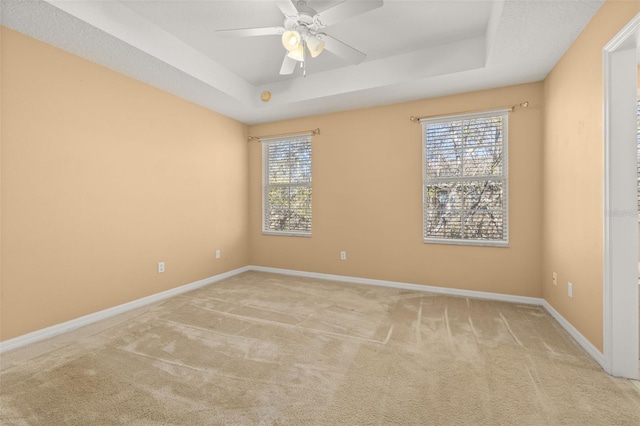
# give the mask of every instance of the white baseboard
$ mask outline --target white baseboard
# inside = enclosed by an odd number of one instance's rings
[[[458,296],[484,299],[542,306],[546,309],[549,313],[594,360],[604,368],[604,357],[602,353],[568,321],[545,300],[540,298],[510,295],[495,293],[438,287],[397,282],[353,277],[275,268],[256,266],[250,266],[249,270],[264,272],[312,278],[338,281],[359,284],[380,286]]]
[[[0,353],[6,352],[23,346],[47,339],[66,332],[127,312],[180,294],[185,293],[242,273],[248,271],[249,267],[246,266],[194,282],[135,300],[90,314],[62,323],[58,324],[23,335],[6,341],[0,342]]]
[[[62,323],[29,333],[0,343],[0,354],[23,346],[50,338],[55,336],[156,302],[203,287],[247,271],[255,271],[328,280],[409,290],[508,302],[535,305],[544,307],[592,358],[604,367],[604,355],[544,299],[487,292],[457,289],[381,280],[354,277],[285,269],[257,266],[246,266],[142,298]]]
[[[543,306],[573,338],[604,370],[605,362],[604,355],[566,319],[558,312],[544,299]]]
[[[328,274],[276,268],[257,266],[250,266],[249,270],[287,275],[345,282],[357,284],[362,284],[387,287],[426,292],[458,296],[509,302],[542,306],[544,299],[531,297],[510,295],[505,294],[449,288],[389,281]]]

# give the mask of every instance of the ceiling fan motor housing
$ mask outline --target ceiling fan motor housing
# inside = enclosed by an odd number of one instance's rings
[[[313,9],[307,6],[305,1],[299,1],[296,7],[299,13],[296,15],[290,16],[286,16],[284,27],[287,30],[295,30],[301,33],[311,34],[315,36],[319,30],[325,27],[320,21],[318,13]]]

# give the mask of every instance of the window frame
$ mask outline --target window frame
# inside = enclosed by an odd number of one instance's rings
[[[509,157],[508,153],[509,127],[509,113],[512,109],[498,109],[471,113],[450,114],[420,119],[422,134],[422,200],[423,219],[422,228],[423,244],[440,244],[495,247],[509,247],[510,241],[509,227],[510,223],[509,212]],[[503,231],[504,239],[474,239],[431,237],[427,235],[427,210],[426,187],[429,184],[449,182],[461,182],[479,180],[498,180],[503,182],[502,206],[503,212]],[[502,174],[496,175],[459,176],[455,177],[433,178],[427,178],[427,125],[437,123],[448,123],[456,121],[463,121],[490,117],[502,117]]]
[[[313,165],[312,142],[312,133],[261,139],[262,147],[262,220],[262,235],[280,236],[307,237],[312,237],[312,201],[313,195],[312,185]],[[291,230],[281,231],[268,229],[268,216],[270,213],[270,204],[268,198],[270,188],[291,188],[293,187],[308,187],[311,191],[309,212],[311,213],[309,231],[299,231]],[[281,184],[271,184],[269,181],[269,146],[276,144],[290,144],[294,142],[298,143],[305,138],[311,152],[310,156],[309,177],[309,182]]]

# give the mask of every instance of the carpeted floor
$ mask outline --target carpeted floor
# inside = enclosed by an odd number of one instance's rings
[[[0,423],[4,425],[202,425],[217,424],[232,425],[387,425],[640,425],[640,391],[628,380],[610,378],[541,307],[250,272],[82,330],[3,355],[0,382]]]

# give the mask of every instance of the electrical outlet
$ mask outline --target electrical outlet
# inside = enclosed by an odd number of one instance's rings
[[[220,249],[218,249],[215,251],[215,255],[216,259],[220,259],[221,255],[221,253]]]
[[[164,273],[165,269],[165,263],[163,262],[159,262],[157,266],[157,269],[158,273]]]
[[[348,258],[347,257],[346,251],[341,251],[340,254],[340,258],[343,262],[344,261]]]
[[[554,286],[557,286],[557,274],[558,273],[554,272],[552,274],[552,282]]]
[[[573,284],[570,282],[568,282],[568,295],[571,299],[573,296]]]

